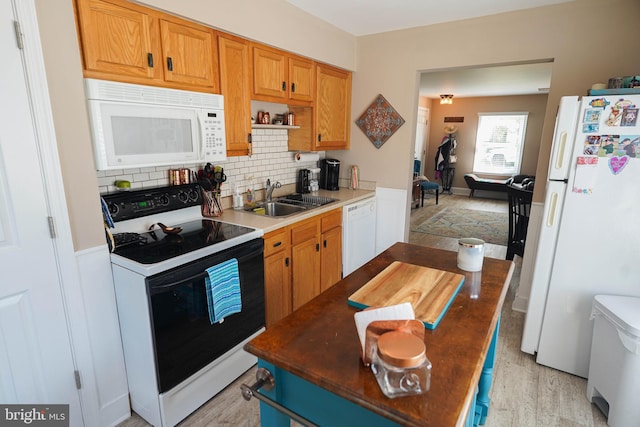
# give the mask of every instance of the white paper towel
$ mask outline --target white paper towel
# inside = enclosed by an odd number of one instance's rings
[[[308,153],[297,152],[294,156],[294,161],[297,162],[307,162],[318,161],[319,159],[319,153]]]

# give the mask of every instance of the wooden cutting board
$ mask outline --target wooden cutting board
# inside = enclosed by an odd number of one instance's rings
[[[415,314],[415,318],[421,320],[427,329],[435,329],[449,307],[464,282],[465,276],[463,275],[422,266],[395,261],[348,298],[348,303],[356,308],[379,307],[388,306],[406,302],[411,303]]]

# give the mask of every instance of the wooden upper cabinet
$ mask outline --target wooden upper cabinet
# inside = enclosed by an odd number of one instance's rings
[[[313,100],[314,82],[314,62],[310,60],[290,54],[286,52],[260,45],[253,45],[252,51],[253,63],[253,89],[252,94],[254,99],[275,102],[299,102],[303,104],[308,104]]]
[[[134,6],[118,5],[102,1],[81,0],[77,2],[78,23],[81,36],[81,42],[85,71],[85,77],[104,78],[112,75],[147,80],[152,79],[163,80],[163,75],[161,62],[161,51],[157,18]]]
[[[228,156],[250,155],[251,141],[251,70],[249,42],[233,36],[219,35],[218,41],[221,93],[224,95],[225,121]]]
[[[85,77],[122,81],[130,83],[147,84],[181,89],[220,93],[219,83],[217,43],[213,29],[157,11],[122,0],[76,0],[79,33],[83,56]]]
[[[164,62],[164,74],[166,82],[210,88],[219,93],[219,80],[216,57],[218,57],[217,47],[213,30],[203,26],[190,25],[162,19],[160,22],[163,58]]]
[[[312,101],[314,98],[314,68],[315,64],[312,61],[301,58],[289,58],[289,98],[293,100],[308,101]]]
[[[284,53],[274,50],[253,46],[253,94],[257,96],[263,95],[267,97],[286,98],[286,58]]]
[[[351,82],[352,76],[350,72],[325,65],[319,63],[316,67],[316,83],[317,87],[315,105],[315,125],[316,137],[315,150],[338,149],[349,149],[351,102]]]
[[[310,106],[298,105],[289,105],[289,110],[296,114],[296,124],[301,128],[289,131],[288,146],[289,151],[316,151],[349,149],[350,133],[351,93],[351,72],[332,67],[318,62],[315,66],[315,76],[316,80],[314,101]]]

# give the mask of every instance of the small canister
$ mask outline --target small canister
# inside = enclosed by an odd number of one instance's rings
[[[191,181],[191,170],[187,168],[185,168],[180,170],[180,184],[189,184]]]
[[[295,124],[295,117],[294,113],[290,112],[289,112],[287,116],[287,125],[292,126],[296,125]]]
[[[622,77],[613,77],[609,79],[608,84],[608,88],[610,89],[614,89],[623,88],[624,82],[624,78]]]
[[[426,356],[426,348],[423,340],[410,333],[397,330],[384,333],[379,336],[372,357],[371,369],[374,374],[382,392],[389,398],[426,393],[430,386],[431,363]]]
[[[180,185],[181,181],[181,170],[177,169],[170,169],[169,172],[169,181],[170,185]]]
[[[464,238],[459,240],[458,246],[457,265],[460,269],[471,272],[481,271],[483,263],[485,242],[483,240],[475,238]]]

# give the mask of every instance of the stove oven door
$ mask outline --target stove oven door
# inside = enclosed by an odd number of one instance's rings
[[[265,325],[263,266],[263,239],[256,239],[251,241],[201,259],[180,267],[146,278],[155,350],[157,379],[160,393],[166,392],[216,359],[257,331]],[[222,323],[211,324],[209,319],[205,286],[206,269],[232,258],[236,258],[238,262],[242,304],[242,312],[228,316]]]

